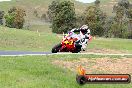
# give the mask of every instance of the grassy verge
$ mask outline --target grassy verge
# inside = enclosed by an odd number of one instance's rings
[[[44,32],[42,33],[52,34],[52,29],[48,27],[50,27],[50,24],[46,23],[42,25],[33,25],[29,27],[30,32],[31,31],[33,31],[37,32],[37,31],[41,33]]]
[[[76,57],[86,57],[90,59],[93,58],[99,57],[101,56],[96,56],[92,55],[88,56],[81,56],[65,55],[56,55],[52,56],[34,56],[16,57],[0,57],[0,87],[3,88],[80,88],[83,86],[78,85],[75,80],[76,74],[75,72],[71,72],[71,71],[67,69],[63,69],[62,67],[58,67],[58,66],[51,64],[52,60],[57,59],[65,59],[63,60],[70,59],[68,60],[77,58]],[[83,88],[131,88],[132,86],[132,84],[87,84],[89,85],[84,85]]]
[[[132,53],[132,40],[130,39],[126,39],[112,38],[98,38],[94,39],[89,43],[88,48],[93,49],[111,49],[121,51],[127,51],[131,53]]]
[[[49,24],[44,24],[46,25],[33,25],[28,29],[30,30],[22,30],[10,28],[4,27],[0,27],[0,50],[11,50],[28,51],[51,51],[52,47],[56,44],[60,43],[62,36],[59,37],[59,35],[52,33],[50,27],[49,29]],[[109,49],[117,51],[122,51],[130,53],[132,53],[132,40],[130,39],[124,39],[108,38],[93,38],[91,42],[90,41],[87,49],[94,49],[92,50],[100,49],[98,50],[105,49]]]
[[[31,51],[50,51],[52,47],[53,47],[56,42],[59,42],[58,37],[57,39],[56,34],[53,34],[45,32],[41,32],[41,33],[39,32],[26,30],[22,30],[10,28],[0,27],[0,50],[16,50]],[[47,29],[51,30],[47,27],[47,28],[45,27],[46,30],[49,30]]]

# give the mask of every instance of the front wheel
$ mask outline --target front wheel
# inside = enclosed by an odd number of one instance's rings
[[[62,46],[60,42],[59,44],[55,45],[52,49],[52,53],[56,53],[59,52],[59,51]]]

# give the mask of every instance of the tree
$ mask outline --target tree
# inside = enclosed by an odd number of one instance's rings
[[[44,12],[41,16],[41,20],[46,20],[46,18],[47,18],[45,13]]]
[[[37,17],[38,17],[38,11],[35,9],[33,13],[34,16]]]
[[[85,17],[85,23],[89,26],[92,31],[92,35],[96,35],[101,36],[104,34],[104,27],[103,27],[105,23],[104,23],[106,18],[106,14],[100,10],[102,9],[99,8],[99,4],[100,2],[101,1],[97,0],[95,1],[95,5],[87,7],[85,13],[84,11]]]
[[[24,23],[25,21],[24,16],[26,16],[26,14],[24,10],[20,8],[14,7],[13,7],[7,12],[9,13],[5,16],[6,24],[7,28],[8,27],[20,29],[23,28]]]
[[[131,19],[131,15],[130,17],[131,12],[130,8],[130,4],[128,0],[120,0],[117,5],[116,4],[113,8],[113,12],[116,13],[115,20],[118,27],[116,29],[117,33],[115,33],[116,35],[116,37],[124,38],[124,34],[127,39],[127,35],[126,37],[127,33],[129,36],[129,33],[128,28],[131,23],[130,21]],[[129,23],[128,21],[129,18]]]
[[[118,5],[127,9],[128,9],[130,4],[128,0],[120,0],[118,3]]]
[[[57,33],[68,32],[66,31],[70,30],[75,27],[75,22],[76,18],[74,4],[72,2],[68,1],[64,1],[60,2],[58,1],[54,1],[50,4],[52,5],[49,5],[48,14],[50,19],[52,23],[52,27],[51,25],[52,29],[52,32]]]
[[[112,37],[113,35],[111,34],[114,34],[110,32],[112,31],[110,30],[112,26],[114,23],[114,18],[112,17],[107,17],[104,25],[104,30],[105,28],[104,33],[104,37],[108,38],[106,37]]]
[[[76,14],[76,26],[79,27],[80,27],[85,24],[85,20],[84,22],[85,19],[85,16],[82,14]]]
[[[3,25],[3,23],[4,11],[0,11],[0,25]]]
[[[128,25],[128,38],[131,38],[132,40],[132,5],[131,5],[128,10],[127,15],[129,20]]]
[[[52,22],[56,15],[59,11],[59,6],[58,8],[59,4],[59,1],[52,1],[51,5],[48,6],[48,12],[47,13],[50,20]]]
[[[100,0],[97,0],[94,2],[97,7],[99,7],[100,4]]]

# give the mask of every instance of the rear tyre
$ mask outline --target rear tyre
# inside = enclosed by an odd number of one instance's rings
[[[59,51],[62,46],[60,42],[59,44],[55,45],[52,49],[52,53],[56,53],[59,52]]]

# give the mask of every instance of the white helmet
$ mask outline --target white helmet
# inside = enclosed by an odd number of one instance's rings
[[[80,29],[85,29],[83,30],[88,29],[88,26],[87,25],[83,25]]]
[[[90,30],[89,30],[87,25],[83,25],[80,29],[83,34],[90,33]]]

